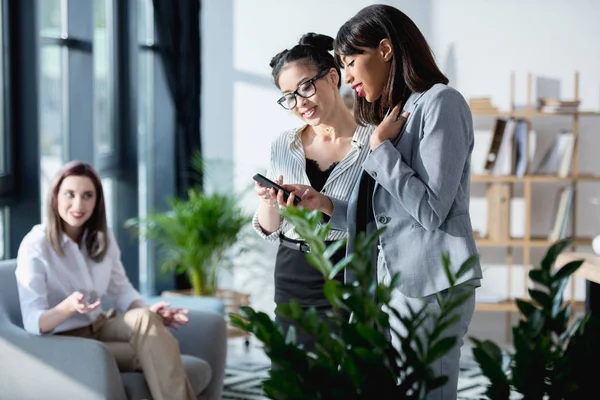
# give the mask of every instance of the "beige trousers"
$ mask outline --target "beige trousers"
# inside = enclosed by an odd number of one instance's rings
[[[59,333],[57,334],[95,339],[104,342],[115,359],[120,371],[125,372],[140,371],[144,373],[150,391],[154,400],[195,400],[196,398],[183,367],[178,342],[163,324],[160,316],[146,308],[137,308],[120,315],[107,317],[103,315],[90,326]]]

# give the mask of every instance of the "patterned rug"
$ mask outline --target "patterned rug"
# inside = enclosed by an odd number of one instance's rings
[[[270,364],[258,361],[251,361],[235,360],[227,365],[222,400],[263,400],[267,399],[263,394],[261,387],[262,380],[268,376],[268,371]],[[463,357],[459,379],[458,390],[458,400],[472,400],[485,398],[484,394],[487,380],[481,373],[476,363],[469,357]]]

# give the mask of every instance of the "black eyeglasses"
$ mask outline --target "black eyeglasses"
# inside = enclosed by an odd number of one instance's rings
[[[287,110],[292,110],[296,106],[297,102],[297,96],[304,98],[309,98],[315,95],[316,91],[315,81],[323,77],[329,73],[330,69],[325,69],[320,72],[312,78],[302,83],[298,87],[294,92],[286,94],[276,101],[277,103]]]

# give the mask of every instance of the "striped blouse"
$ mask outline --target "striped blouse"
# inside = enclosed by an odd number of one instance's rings
[[[301,133],[306,126],[304,126],[285,131],[281,134],[271,143],[270,156],[270,164],[266,174],[269,179],[275,180],[282,174],[285,184],[300,184],[311,185],[306,172],[306,159],[301,138]],[[347,201],[362,171],[362,165],[369,151],[369,137],[375,126],[358,126],[352,138],[351,149],[346,155],[333,169],[321,191],[334,198]],[[258,211],[254,214],[253,225],[256,232],[265,239],[272,242],[278,241],[280,232],[292,239],[301,239],[290,222],[283,219],[278,230],[269,235],[265,234],[258,223]],[[346,232],[331,230],[326,240],[331,241],[342,239],[346,236]]]

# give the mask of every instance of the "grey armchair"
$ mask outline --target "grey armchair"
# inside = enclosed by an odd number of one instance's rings
[[[16,267],[16,260],[0,261],[0,399],[40,399],[133,400],[152,399],[142,373],[120,373],[113,358],[105,345],[97,341],[79,338],[52,336],[36,336],[28,333],[23,328],[14,271]],[[174,332],[174,336],[179,340],[183,363],[199,400],[219,400],[221,396],[225,366],[227,342],[226,323],[223,315],[213,312],[190,310],[190,323]]]

